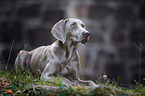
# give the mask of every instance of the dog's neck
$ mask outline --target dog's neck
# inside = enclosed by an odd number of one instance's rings
[[[74,54],[75,54],[77,46],[77,43],[75,42],[72,41],[74,40],[69,39],[68,38],[64,44],[64,46],[66,50],[64,51],[66,51],[66,55],[67,61],[66,60],[67,64],[71,59],[73,55]]]
[[[63,42],[58,40],[57,42],[60,43],[57,45],[61,46],[58,48],[62,48],[66,50],[64,50],[66,54],[66,56],[64,57],[68,58],[68,63],[69,61],[69,60],[73,55],[75,51],[76,53],[77,46],[77,42],[75,42],[72,40],[68,38],[67,38],[65,43],[63,45]]]
[[[73,40],[66,40],[65,44],[64,42],[64,45],[62,41],[57,41],[59,42],[59,46],[64,48],[65,49],[67,50],[65,51],[69,51],[69,52],[73,50],[71,49],[76,49],[77,47],[77,43],[72,41]]]

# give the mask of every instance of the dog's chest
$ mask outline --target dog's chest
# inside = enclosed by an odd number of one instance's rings
[[[69,73],[69,71],[68,67],[64,67],[61,71],[60,73],[61,75],[65,75]]]
[[[59,73],[59,74],[64,75],[70,74],[71,72],[75,70],[76,72],[77,70],[77,65],[75,64],[70,64],[70,63],[64,66],[61,66],[61,70],[62,69]]]

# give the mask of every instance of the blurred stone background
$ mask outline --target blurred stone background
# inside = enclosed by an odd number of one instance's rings
[[[141,80],[143,84],[143,78],[145,78],[145,16],[145,0],[0,0],[0,69],[5,69],[7,64],[10,71],[13,68],[14,62],[18,52],[23,49],[27,50],[31,50],[42,45],[46,45],[50,44],[56,40],[51,34],[51,29],[53,25],[61,19],[70,18],[78,18],[82,20],[86,24],[87,28],[91,34],[90,39],[87,45],[80,44],[78,49],[81,56],[81,62],[82,68],[79,74],[85,79],[98,80],[103,74],[107,74],[108,78],[118,80],[119,79],[120,83],[127,84],[132,84],[134,83],[133,79],[138,81],[139,75],[139,52],[135,44],[139,47],[142,43],[142,53]]]

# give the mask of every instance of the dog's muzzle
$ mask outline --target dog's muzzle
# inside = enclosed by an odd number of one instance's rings
[[[82,33],[83,37],[81,42],[82,44],[86,44],[87,40],[88,41],[90,34],[87,30],[86,32],[84,32]]]

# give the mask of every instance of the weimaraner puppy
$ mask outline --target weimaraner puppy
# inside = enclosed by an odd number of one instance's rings
[[[82,85],[89,86],[97,86],[94,82],[90,81],[79,80],[78,71],[80,68],[80,62],[78,53],[77,48],[77,44],[80,42],[85,45],[89,38],[89,32],[85,29],[85,25],[82,21],[78,19],[74,19],[70,18],[70,19],[61,20],[54,25],[51,31],[52,35],[58,40],[51,45],[39,47],[29,52],[24,50],[21,50],[18,55],[16,59],[15,64],[16,70],[22,70],[29,69],[33,74],[37,75],[41,75],[41,79],[47,81],[55,79],[58,76],[60,76],[61,81],[62,79],[62,84],[64,84],[68,86]]]

